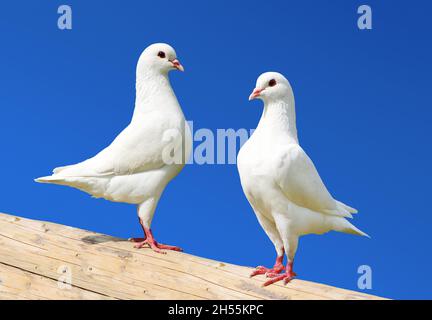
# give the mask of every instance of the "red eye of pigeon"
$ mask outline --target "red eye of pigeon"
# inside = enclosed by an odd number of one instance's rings
[[[276,85],[276,80],[275,79],[271,79],[269,82],[269,86],[272,87]]]

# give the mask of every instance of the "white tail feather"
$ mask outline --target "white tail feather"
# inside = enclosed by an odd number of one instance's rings
[[[354,214],[358,213],[358,210],[347,205],[341,202],[336,200],[337,203],[346,210],[351,213]]]
[[[36,182],[41,183],[53,183],[57,182],[64,181],[64,178],[59,176],[53,175],[51,176],[40,177],[33,180]]]
[[[370,236],[356,227],[347,220],[344,218],[336,218],[332,220],[333,230],[349,234],[364,236],[370,238]]]

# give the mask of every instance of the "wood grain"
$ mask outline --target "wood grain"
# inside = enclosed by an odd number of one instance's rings
[[[5,214],[0,214],[0,299],[185,299],[312,299],[382,299],[375,296],[296,279],[287,285],[278,284],[263,288],[264,276],[249,278],[251,268],[215,261],[183,253],[169,252],[165,255],[155,253],[149,249],[134,249],[132,244],[126,240],[57,224],[21,218]],[[70,275],[71,282],[69,286],[60,280],[67,280]]]

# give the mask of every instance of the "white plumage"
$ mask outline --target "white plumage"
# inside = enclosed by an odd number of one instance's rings
[[[255,88],[249,99],[261,98],[264,102],[264,110],[258,126],[251,137],[241,149],[238,155],[238,168],[243,190],[261,225],[275,246],[278,257],[273,268],[258,267],[252,275],[265,274],[271,278],[265,285],[281,280],[289,281],[296,275],[292,270],[292,264],[300,236],[313,233],[320,234],[333,230],[358,235],[366,235],[345,219],[351,217],[356,210],[334,199],[327,190],[311,160],[304,151],[299,144],[297,135],[294,98],[292,90],[288,81],[283,75],[273,72],[263,73],[258,79]],[[288,262],[285,274],[279,275],[283,268],[282,264],[284,252],[287,256]]]
[[[163,247],[156,242],[148,243],[152,237],[150,226],[157,203],[167,183],[181,171],[191,151],[191,132],[185,120],[183,113],[169,82],[168,71],[175,69],[183,71],[182,66],[177,59],[174,49],[168,45],[159,43],[151,45],[143,51],[137,64],[136,83],[136,96],[135,109],[131,122],[117,137],[109,146],[90,159],[77,164],[54,169],[53,175],[36,179],[37,182],[71,186],[86,192],[97,198],[102,198],[112,201],[129,203],[138,205],[138,214],[147,239],[137,239],[139,248],[146,243],[157,251]],[[165,249],[176,249],[165,245]]]

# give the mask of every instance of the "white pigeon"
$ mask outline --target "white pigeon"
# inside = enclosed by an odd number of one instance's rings
[[[320,234],[333,230],[353,234],[367,236],[344,218],[352,218],[351,212],[356,214],[356,210],[334,199],[327,190],[311,160],[299,145],[296,126],[295,105],[292,89],[287,79],[279,73],[273,72],[268,72],[261,75],[257,80],[255,89],[248,99],[261,99],[264,103],[264,110],[258,125],[253,134],[240,150],[238,156],[238,168],[243,190],[256,215],[259,222],[274,245],[277,253],[276,263],[273,268],[257,267],[251,275],[266,274],[270,279],[264,285],[268,285],[281,280],[287,283],[296,275],[293,271],[293,262],[300,236],[313,233]],[[284,269],[283,262],[284,254],[288,255],[285,273],[280,274]]]
[[[97,198],[103,198],[111,201],[137,204],[139,221],[143,229],[145,238],[134,238],[129,240],[136,242],[135,248],[140,248],[146,245],[150,246],[154,251],[164,253],[163,249],[181,251],[178,247],[160,244],[154,238],[150,227],[157,204],[165,187],[182,169],[191,152],[191,132],[170,83],[168,75],[169,71],[176,69],[182,71],[184,70],[176,56],[175,50],[167,44],[159,43],[151,45],[144,50],[139,59],[136,72],[136,94],[135,109],[131,122],[116,138],[110,145],[95,156],[78,164],[56,168],[51,176],[38,178],[34,181],[70,186],[82,190]]]

